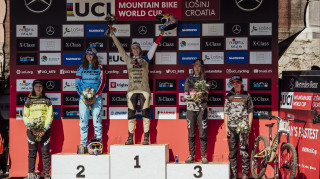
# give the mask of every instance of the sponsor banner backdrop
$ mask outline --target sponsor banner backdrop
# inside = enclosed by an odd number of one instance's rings
[[[16,25],[16,37],[38,37],[38,25]]]
[[[181,0],[173,0],[175,1],[168,0],[162,1],[164,0],[155,0],[151,1],[143,0],[134,0],[130,1],[124,0],[117,0],[117,4],[115,7],[116,16],[117,16],[119,21],[138,21],[155,20],[155,15],[160,14],[165,8],[165,13],[168,13],[176,15],[176,16],[180,21],[181,17]]]
[[[61,53],[40,53],[40,65],[61,65]]]
[[[93,47],[97,49],[98,62],[105,68],[106,84],[102,94],[103,100],[102,119],[103,139],[110,139],[103,149],[106,154],[115,143],[113,135],[123,139],[127,138],[127,112],[126,95],[128,88],[129,71],[111,37],[105,36],[106,26],[105,17],[109,14],[115,14],[118,20],[114,27],[114,32],[128,56],[133,42],[139,42],[145,56],[160,33],[158,28],[166,19],[158,20],[155,16],[163,12],[175,15],[179,21],[177,28],[165,32],[149,64],[149,81],[152,107],[150,112],[153,116],[150,128],[150,143],[168,143],[171,150],[179,154],[181,158],[187,158],[187,121],[181,119],[186,119],[186,102],[183,98],[184,83],[186,78],[193,73],[192,60],[199,58],[204,60],[204,69],[210,85],[208,119],[208,136],[214,136],[207,147],[216,150],[208,150],[208,160],[213,161],[213,153],[222,156],[228,151],[223,120],[223,109],[225,97],[233,87],[227,82],[235,74],[240,74],[243,78],[244,89],[255,96],[255,119],[252,124],[259,134],[267,133],[268,129],[263,127],[266,121],[264,115],[267,111],[276,116],[279,104],[278,85],[278,32],[277,1],[264,1],[252,11],[247,10],[257,1],[233,1],[228,3],[220,0],[131,0],[92,0],[88,1],[78,0],[67,0],[51,1],[47,4],[40,1],[20,1],[10,0],[10,99],[10,146],[11,160],[10,177],[23,177],[27,171],[27,165],[19,165],[27,162],[27,150],[20,151],[19,149],[28,147],[21,140],[25,133],[25,126],[22,120],[24,101],[32,89],[33,79],[44,79],[46,91],[54,103],[54,120],[52,124],[52,133],[60,134],[64,137],[52,137],[52,154],[57,152],[72,153],[75,146],[79,144],[79,96],[76,91],[75,82],[76,71],[81,63],[86,48]],[[288,93],[304,92],[319,93],[318,78],[305,75],[298,78],[294,76],[284,80]],[[296,107],[293,94],[289,96],[284,106]],[[137,120],[136,133],[143,134],[142,120]],[[314,95],[311,106],[320,106]],[[93,129],[90,121],[89,126],[89,139],[93,134]],[[267,170],[266,175],[273,176],[273,168]],[[309,151],[316,148],[308,146],[304,151]],[[250,138],[250,144],[254,144],[254,138]],[[136,115],[141,118],[140,108]],[[304,98],[300,97],[298,102],[302,103]],[[174,138],[172,132],[180,134]],[[137,142],[141,141],[138,134]],[[170,161],[174,160],[170,154]],[[221,146],[218,150],[215,146]]]
[[[290,122],[290,135],[289,139],[291,144],[296,148],[298,155],[298,167],[297,171],[301,171],[295,176],[298,178],[318,178],[320,175],[319,169],[320,165],[319,161],[320,157],[319,153],[320,149],[319,143],[320,141],[319,135],[320,127],[318,123],[314,123],[315,119],[314,109],[316,109],[318,114],[319,114],[320,95],[318,89],[319,77],[320,73],[317,69],[312,71],[287,71],[283,72],[282,76],[280,116],[283,118],[304,120],[307,123]]]

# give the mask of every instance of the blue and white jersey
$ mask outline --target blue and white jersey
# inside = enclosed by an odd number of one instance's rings
[[[98,65],[100,66],[95,70],[92,69],[92,65],[90,64],[89,63],[88,69],[83,69],[82,65],[79,67],[76,73],[76,77],[75,81],[76,85],[76,89],[78,93],[81,97],[82,94],[82,91],[86,89],[88,87],[90,87],[94,89],[96,93],[96,97],[100,97],[99,96],[102,92],[103,89],[105,85],[105,73],[102,65]]]

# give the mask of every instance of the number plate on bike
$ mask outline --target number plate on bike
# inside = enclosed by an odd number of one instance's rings
[[[284,120],[280,120],[279,123],[279,132],[284,132],[289,133],[290,129],[289,125],[289,121]]]

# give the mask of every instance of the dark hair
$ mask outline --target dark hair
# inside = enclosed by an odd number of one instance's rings
[[[37,84],[41,84],[43,88],[42,92],[40,97],[48,98],[45,94],[45,87],[42,81],[40,80],[34,80],[33,85],[32,83],[33,88],[30,94],[29,93],[29,98],[31,94],[31,96],[36,96],[35,89],[34,91],[34,86]]]
[[[98,58],[96,54],[94,54],[93,57],[92,65],[92,69],[94,70],[98,69],[99,65],[99,63]],[[82,64],[81,64],[83,68],[84,69],[88,69],[89,63],[86,57],[86,54],[85,54],[82,59]]]
[[[205,80],[206,77],[205,72],[204,65],[201,65],[201,68],[199,76],[200,76],[200,80]],[[195,70],[194,69],[194,67],[195,65],[193,63],[193,75]]]

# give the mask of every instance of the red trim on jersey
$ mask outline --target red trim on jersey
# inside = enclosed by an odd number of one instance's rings
[[[159,44],[163,36],[160,34],[156,40],[155,43],[158,44]]]
[[[98,89],[96,93],[96,97],[99,97],[102,92],[103,89],[105,85],[105,75],[104,70],[102,65],[99,65],[100,69],[100,84]]]

